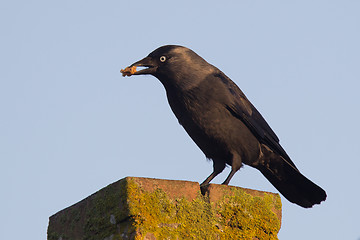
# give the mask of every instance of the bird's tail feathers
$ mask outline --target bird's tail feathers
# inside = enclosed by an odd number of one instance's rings
[[[299,205],[305,208],[309,208],[316,204],[319,204],[326,199],[327,196],[325,191],[320,187],[301,174],[297,169],[292,166],[280,156],[276,154],[273,154],[271,159],[268,159],[265,164],[261,164],[261,166],[256,166],[261,172],[272,184],[283,196],[291,202]]]

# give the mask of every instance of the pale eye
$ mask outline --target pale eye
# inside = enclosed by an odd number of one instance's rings
[[[165,62],[166,61],[166,57],[165,56],[161,56],[160,59],[161,62]]]

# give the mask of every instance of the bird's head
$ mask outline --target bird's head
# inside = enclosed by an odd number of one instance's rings
[[[141,75],[149,74],[158,78],[163,83],[165,87],[169,85],[173,85],[189,88],[201,80],[216,69],[193,51],[185,47],[174,45],[167,45],[160,47],[152,52],[146,57],[141,60],[134,63],[120,72],[124,75],[122,76]]]

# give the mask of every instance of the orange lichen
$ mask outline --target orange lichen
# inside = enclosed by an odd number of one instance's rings
[[[125,69],[121,69],[120,72],[121,72],[123,77],[128,76],[129,76],[133,75],[136,71],[136,66],[132,66],[134,67],[126,67]]]

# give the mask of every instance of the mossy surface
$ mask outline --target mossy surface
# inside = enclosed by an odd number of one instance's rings
[[[240,188],[220,186],[220,198],[210,201],[209,195],[202,195],[195,185],[193,197],[179,197],[164,191],[161,186],[156,184],[156,180],[150,181],[151,188],[148,187],[149,180],[141,182],[141,178],[133,178],[129,177],[108,186],[78,203],[58,213],[50,218],[48,233],[48,240],[93,239],[115,240],[122,239],[158,239],[269,239],[277,239],[277,234],[280,228],[280,220],[273,210],[281,208],[280,196],[271,194],[252,195]]]
[[[132,224],[128,222],[129,216],[129,209],[127,203],[127,183],[125,178],[115,183],[111,184],[103,189],[72,206],[63,210],[51,217],[48,229],[48,240],[78,240],[82,239],[86,240],[99,239],[110,239],[114,240],[119,239],[130,239],[130,235],[135,233],[135,229]]]
[[[215,218],[210,205],[199,192],[198,197],[190,201],[185,198],[172,199],[161,189],[157,189],[152,192],[144,192],[141,187],[134,182],[130,180],[128,185],[129,189],[129,205],[130,213],[134,221],[135,228],[139,230],[136,239],[143,239],[147,233],[151,233],[157,239],[218,239],[218,233],[215,225],[214,224]]]
[[[135,228],[138,229],[137,239],[143,239],[146,233],[150,233],[157,239],[277,239],[277,234],[280,228],[280,221],[276,215],[272,210],[273,207],[277,208],[281,208],[280,198],[266,193],[262,197],[250,195],[240,188],[231,189],[230,194],[224,195],[222,199],[214,203],[210,203],[208,197],[201,195],[199,190],[198,197],[190,201],[184,198],[170,199],[165,192],[160,189],[150,192],[143,191],[141,187],[130,180],[128,185],[129,189],[128,196],[130,201],[129,208],[134,220]]]
[[[222,239],[278,239],[277,234],[280,229],[280,220],[272,209],[274,207],[278,209],[281,208],[280,197],[277,198],[272,195],[265,193],[263,197],[248,195],[243,189],[232,189],[233,194],[224,196],[222,200],[215,204],[215,211],[219,222],[222,227]]]
[[[86,211],[84,227],[84,239],[88,240],[103,239],[110,238],[114,240],[117,239],[123,239],[119,236],[124,233],[131,234],[136,230],[128,223],[129,213],[127,199],[128,199],[127,190],[127,181],[124,179],[117,184],[110,185],[94,196],[91,202],[94,204]]]

